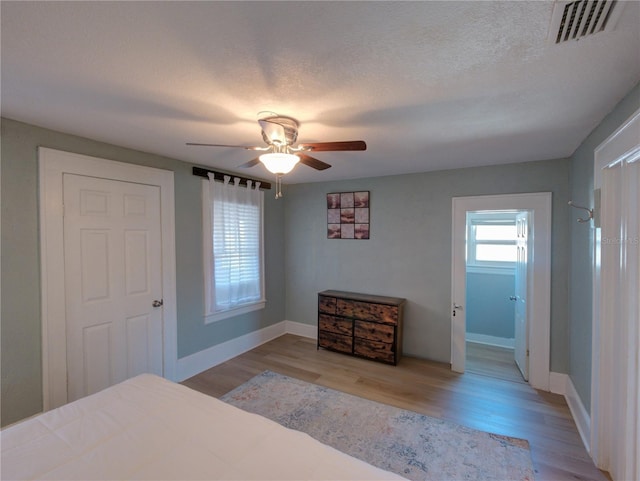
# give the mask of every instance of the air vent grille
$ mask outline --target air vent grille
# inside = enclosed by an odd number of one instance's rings
[[[611,22],[614,10],[618,2],[615,0],[576,0],[568,2],[564,1],[556,3],[553,14],[549,38],[552,42],[557,44],[571,40],[579,40],[584,37],[603,31]]]

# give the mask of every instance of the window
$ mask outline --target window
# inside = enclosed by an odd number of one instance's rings
[[[230,184],[231,176],[225,176],[223,182],[215,182],[211,173],[209,181],[203,181],[203,231],[205,291],[205,323],[213,322],[247,312],[263,308],[265,304],[264,291],[263,234],[263,194],[259,189],[259,182],[253,188],[250,180],[245,188],[239,185],[239,177]]]
[[[470,220],[468,224],[468,257],[467,262],[469,266],[486,267],[513,267],[516,261],[516,234],[515,215],[503,215],[492,217],[486,214],[470,215]]]

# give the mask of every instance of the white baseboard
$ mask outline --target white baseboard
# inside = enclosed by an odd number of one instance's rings
[[[549,385],[549,391],[553,393],[558,394],[565,396],[567,391],[568,375],[564,373],[550,372]]]
[[[588,453],[590,453],[590,442],[591,436],[590,431],[590,416],[583,404],[581,399],[576,390],[571,379],[568,375],[563,373],[551,372],[549,384],[551,392],[564,396],[584,445]]]
[[[182,381],[202,372],[287,333],[312,338],[317,338],[317,326],[285,320],[275,324],[230,340],[182,358],[178,359],[176,373],[178,382]]]
[[[466,341],[475,343],[488,345],[507,348],[513,349],[515,346],[515,339],[511,338],[505,338],[481,334],[473,333],[466,333]]]
[[[305,324],[293,321],[285,321],[285,333],[292,334],[313,339],[317,339],[317,325]]]
[[[177,380],[182,381],[195,375],[252,349],[262,344],[285,334],[285,320],[278,323],[211,347],[188,356],[178,359],[177,366]]]
[[[590,415],[585,408],[580,397],[577,392],[570,377],[567,376],[566,390],[565,397],[570,410],[584,445],[588,453],[591,454],[590,444],[591,434],[591,424]]]

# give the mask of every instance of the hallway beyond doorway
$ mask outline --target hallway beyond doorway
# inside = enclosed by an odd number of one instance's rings
[[[465,371],[468,372],[521,383],[526,383],[517,367],[514,358],[514,349],[466,341],[466,362]]]

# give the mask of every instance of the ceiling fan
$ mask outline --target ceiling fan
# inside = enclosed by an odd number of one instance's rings
[[[298,162],[318,170],[329,169],[331,165],[309,155],[311,153],[326,151],[366,151],[366,144],[363,140],[351,141],[299,143],[295,145],[298,134],[299,122],[291,117],[274,114],[257,120],[262,130],[262,136],[267,145],[266,147],[187,142],[187,145],[196,146],[205,146],[235,148],[241,148],[246,150],[259,151],[264,153],[246,163],[238,166],[244,168],[252,167],[262,162],[268,170],[280,176],[290,172]]]

